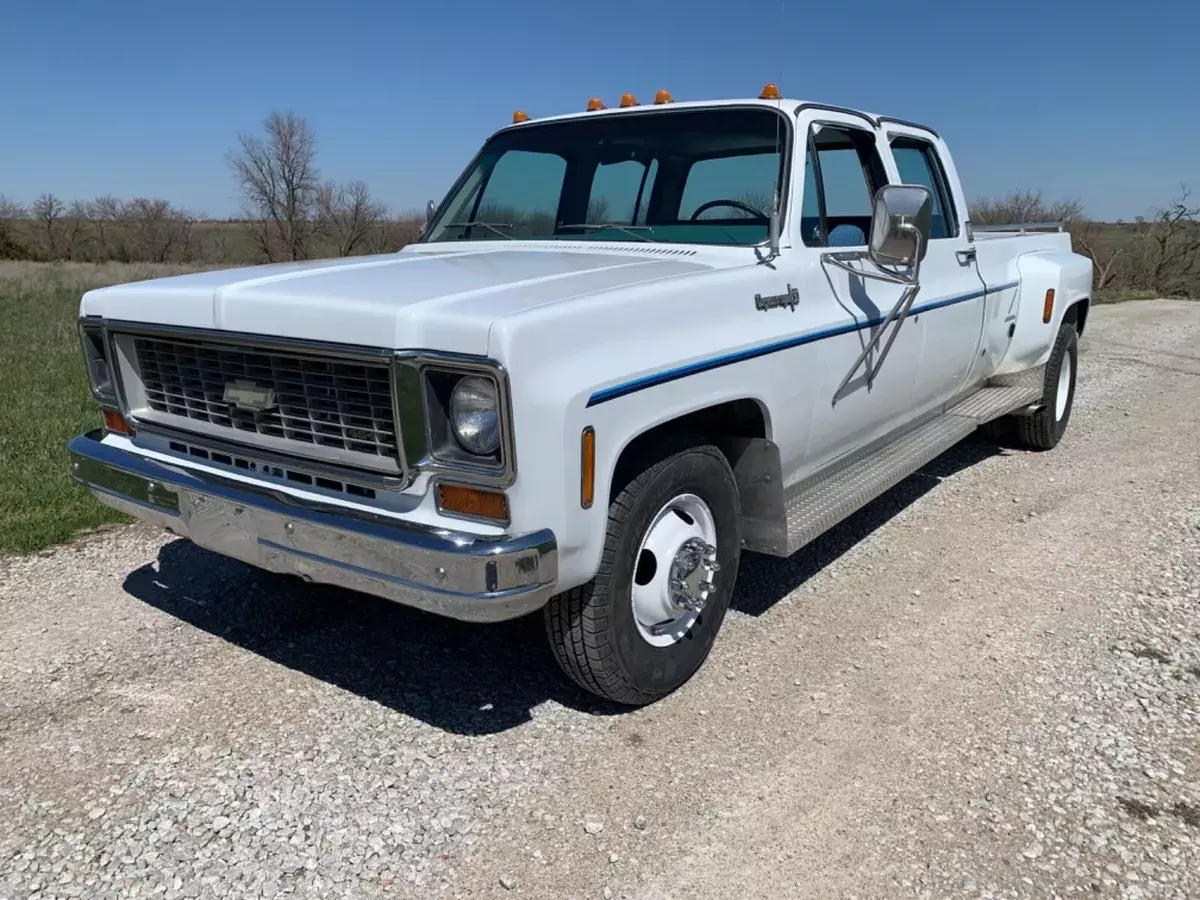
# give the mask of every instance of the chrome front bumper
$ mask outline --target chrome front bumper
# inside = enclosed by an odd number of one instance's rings
[[[298,575],[310,581],[339,585],[465,621],[498,621],[517,617],[543,606],[557,583],[557,549],[554,534],[548,530],[513,536],[484,537],[353,511],[332,504],[302,505],[291,495],[264,485],[252,485],[189,468],[164,464],[101,442],[99,431],[74,438],[68,446],[75,480],[87,486],[102,503],[137,518],[165,528],[205,548],[275,572]]]

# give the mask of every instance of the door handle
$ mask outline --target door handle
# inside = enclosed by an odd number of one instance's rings
[[[977,258],[977,252],[976,248],[972,247],[968,249],[956,251],[956,257],[960,265],[967,265],[976,262]]]

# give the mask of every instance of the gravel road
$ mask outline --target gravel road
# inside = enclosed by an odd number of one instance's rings
[[[689,898],[1198,897],[1200,884],[1200,304],[1154,301],[1093,310],[1070,432],[1058,450],[1038,455],[969,440],[788,561],[751,557],[743,565],[733,612],[705,669],[679,693],[643,711],[614,711],[573,690],[556,674],[537,618],[498,626],[459,625],[347,592],[309,587],[236,564],[140,527],[119,528],[36,556],[0,561],[0,897],[222,897]]]

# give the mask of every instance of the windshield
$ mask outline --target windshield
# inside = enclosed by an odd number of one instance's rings
[[[765,108],[716,108],[613,115],[521,127],[503,132],[489,141],[445,201],[423,240],[429,242],[484,240],[586,240],[754,245],[767,240],[771,201],[782,169],[781,145],[788,143],[788,125],[779,112]]]

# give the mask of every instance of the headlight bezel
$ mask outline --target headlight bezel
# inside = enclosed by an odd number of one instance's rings
[[[413,477],[424,472],[434,477],[448,475],[466,483],[503,488],[510,486],[516,478],[515,446],[508,376],[505,366],[491,359],[455,354],[428,351],[396,353],[393,389],[396,421],[401,433],[402,465]],[[462,447],[452,430],[450,405],[452,393],[457,384],[467,377],[484,377],[494,384],[499,428],[499,446],[493,455],[479,456]]]
[[[114,352],[104,323],[90,321],[86,318],[81,318],[78,323],[78,330],[90,390],[93,398],[105,405],[112,406],[117,405],[117,375],[115,371]]]

